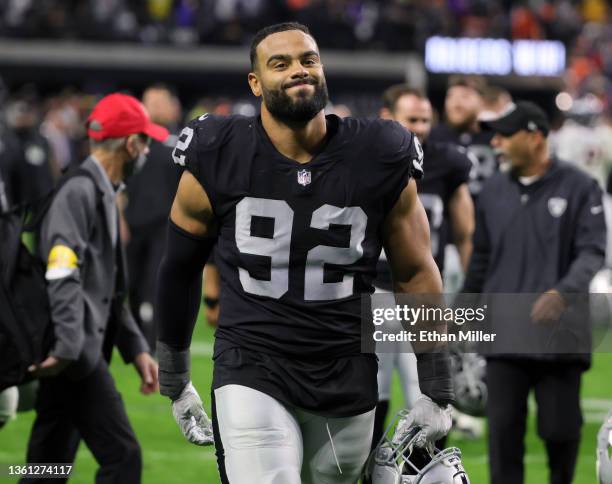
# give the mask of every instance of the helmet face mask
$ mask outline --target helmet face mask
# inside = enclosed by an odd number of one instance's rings
[[[596,468],[599,484],[612,484],[612,458],[610,454],[612,450],[612,409],[608,414],[602,426],[599,431],[597,438],[597,455]]]
[[[463,413],[476,417],[480,417],[485,415],[488,395],[486,381],[486,360],[481,356],[475,353],[465,353],[460,350],[451,353],[452,370],[456,404],[455,407]]]
[[[366,474],[371,480],[372,484],[469,484],[469,479],[462,465],[460,449],[454,447],[439,451],[433,448],[429,449],[416,448],[416,444],[421,438],[420,429],[415,427],[400,443],[394,444],[392,440],[392,432],[400,418],[408,414],[403,410],[396,415],[382,438],[370,456],[366,465]]]

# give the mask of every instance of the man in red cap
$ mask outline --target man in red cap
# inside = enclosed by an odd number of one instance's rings
[[[108,367],[113,346],[117,346],[125,362],[133,363],[141,377],[141,392],[146,395],[157,391],[157,365],[150,355],[147,343],[124,301],[127,287],[123,253],[119,236],[119,223],[116,196],[124,180],[147,158],[149,138],[164,140],[168,134],[166,129],[151,122],[142,104],[132,96],[116,93],[101,99],[86,122],[92,153],[79,168],[63,179],[42,222],[39,247],[41,257],[47,262],[46,275],[55,341],[47,358],[30,369],[34,377],[40,377],[40,387],[36,405],[37,415],[30,438],[27,456],[27,463],[73,463],[81,437],[100,465],[95,482],[138,483],[141,477],[141,451]]]

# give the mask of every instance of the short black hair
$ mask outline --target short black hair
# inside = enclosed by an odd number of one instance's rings
[[[254,71],[257,60],[256,50],[258,46],[264,39],[270,35],[281,32],[295,30],[301,31],[310,36],[312,36],[308,28],[304,25],[297,22],[285,22],[283,23],[275,24],[264,28],[258,31],[253,38],[250,47],[250,55],[251,69]]]
[[[423,91],[408,84],[396,84],[386,89],[382,95],[383,107],[394,113],[398,100],[403,96],[408,95],[416,96],[419,99],[427,99],[427,98]]]

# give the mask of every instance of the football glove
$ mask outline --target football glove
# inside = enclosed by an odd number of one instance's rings
[[[172,402],[172,410],[174,417],[186,439],[190,442],[197,445],[209,445],[214,444],[212,425],[210,420],[204,410],[201,398],[190,381],[185,387],[177,399]]]
[[[421,430],[419,439],[416,440],[416,445],[420,447],[430,446],[449,432],[452,424],[452,411],[450,406],[441,407],[425,395],[421,395],[410,412],[399,420],[393,437],[392,442],[397,445],[402,442],[414,427],[419,427]]]

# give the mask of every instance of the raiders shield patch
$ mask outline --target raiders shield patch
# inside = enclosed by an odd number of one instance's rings
[[[548,209],[550,213],[553,217],[557,218],[561,217],[564,213],[567,207],[567,200],[563,198],[557,197],[553,197],[548,200]]]

